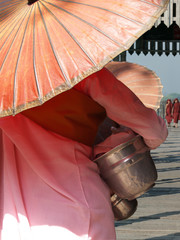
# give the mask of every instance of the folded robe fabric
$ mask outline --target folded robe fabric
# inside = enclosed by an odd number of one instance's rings
[[[12,116],[0,119],[0,127],[2,130],[2,137],[1,148],[3,152],[1,173],[2,173],[0,204],[1,210],[1,240],[60,240],[88,240],[115,240],[114,220],[110,202],[110,193],[108,187],[100,178],[98,169],[95,163],[90,160],[92,156],[92,148],[87,145],[60,135],[30,119],[22,114],[19,114],[14,117]],[[120,82],[105,68],[79,83],[76,87],[77,90],[90,97],[104,108],[108,116],[121,125],[129,127],[137,134],[142,135],[146,143],[150,148],[154,148],[161,144],[165,139],[167,135],[167,129],[163,120],[156,114],[154,110],[146,108],[132,92]],[[108,141],[107,150],[113,147],[111,143],[114,145],[118,144],[121,137],[121,132],[115,137],[115,141]],[[97,152],[101,151],[102,145],[97,147]],[[102,146],[104,151],[106,146]]]

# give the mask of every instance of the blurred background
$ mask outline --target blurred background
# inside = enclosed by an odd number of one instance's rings
[[[156,22],[152,28],[143,35],[133,44],[129,50],[124,52],[118,56],[113,60],[118,61],[125,61],[139,64],[144,66],[155,72],[159,77],[163,86],[163,94],[164,96],[161,101],[161,105],[157,112],[159,114],[164,118],[164,112],[165,104],[167,99],[171,99],[172,101],[176,98],[180,99],[180,0],[171,0],[167,9]]]

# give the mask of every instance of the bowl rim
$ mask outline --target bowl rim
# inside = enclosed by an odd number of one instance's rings
[[[125,148],[134,142],[140,140],[144,146],[145,147],[147,147],[143,140],[142,136],[138,135],[137,135],[128,141],[120,144],[115,147],[107,152],[102,154],[102,155],[92,161],[97,162],[101,159],[105,157],[108,157],[108,155],[112,154],[118,150],[119,151]]]

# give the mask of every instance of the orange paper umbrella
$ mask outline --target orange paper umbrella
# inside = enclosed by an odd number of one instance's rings
[[[127,62],[111,62],[106,65],[106,68],[110,70],[116,77],[119,80],[125,84],[130,90],[134,92],[137,96],[147,107],[152,108],[156,110],[160,107],[160,102],[163,96],[162,91],[163,86],[162,85],[159,77],[152,71],[145,67],[138,64],[131,63]]]
[[[128,49],[136,40],[141,35],[148,30],[165,10],[169,1],[170,0],[75,0],[71,1],[65,0],[2,0],[0,3],[0,106],[0,117],[17,113],[25,109],[39,105],[58,94],[72,87],[81,80],[94,72],[99,70],[112,59],[120,53]]]

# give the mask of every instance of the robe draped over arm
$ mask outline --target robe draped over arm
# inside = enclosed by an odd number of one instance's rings
[[[132,129],[136,133],[142,136],[145,142],[149,148],[153,149],[157,147],[164,142],[168,134],[167,128],[165,123],[163,119],[157,115],[154,110],[146,107],[133,92],[117,79],[114,76],[110,71],[104,68],[102,70],[96,73],[85,79],[76,86],[76,90],[77,89],[83,92],[88,95],[96,101],[106,109],[107,116],[119,124],[127,127]]]

